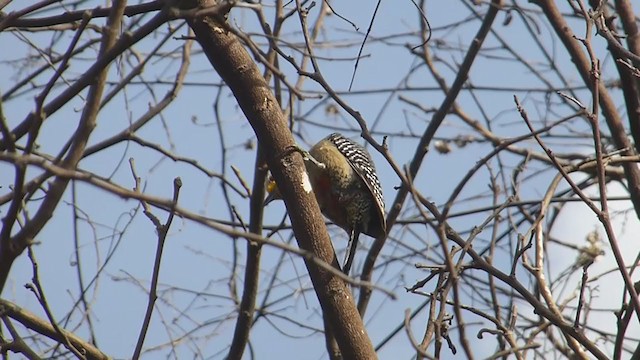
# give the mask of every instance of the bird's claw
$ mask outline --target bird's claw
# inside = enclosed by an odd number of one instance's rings
[[[305,161],[309,161],[321,169],[325,169],[326,165],[323,163],[314,158],[309,152],[303,149],[298,145],[297,144],[293,146],[293,150],[299,152],[302,156]]]

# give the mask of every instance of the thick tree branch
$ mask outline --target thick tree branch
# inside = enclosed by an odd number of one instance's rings
[[[110,54],[116,57],[112,50],[118,45],[123,46],[122,41],[117,42],[126,1],[114,2],[106,24],[98,58],[103,61],[97,61],[92,68],[95,73],[91,76],[85,77],[85,82],[77,86],[77,92],[89,85],[87,100],[69,150],[61,162],[62,167],[68,169],[75,169],[82,156],[90,136],[95,126],[111,60]],[[12,224],[5,219],[4,226],[0,240],[0,294],[4,286],[13,262],[23,251],[46,224],[53,214],[68,184],[69,178],[56,178],[50,185],[45,198],[32,219],[27,222],[22,229],[12,236],[11,231]],[[25,131],[30,131],[28,144],[32,144],[38,134],[41,123],[50,113],[45,105],[40,111],[31,113],[21,125],[27,124]],[[21,194],[17,193],[14,202],[22,201]],[[153,24],[147,28],[149,32],[156,28]],[[119,50],[124,51],[131,43],[125,41],[128,45]],[[62,98],[61,94],[53,102]],[[30,152],[28,145],[26,152]]]
[[[209,11],[207,17],[189,17],[187,20],[210,62],[232,91],[249,122],[253,128],[260,144],[265,152],[267,163],[282,192],[299,246],[310,251],[322,260],[337,266],[337,260],[319,208],[310,188],[301,156],[291,150],[295,144],[285,118],[278,103],[259,70],[236,36],[230,32],[224,18],[225,13],[213,14]],[[325,316],[328,316],[343,354],[347,359],[371,359],[376,357],[374,350],[357,310],[350,290],[345,282],[311,262],[305,262]],[[214,8],[217,3],[210,1],[199,1],[200,8]]]
[[[0,313],[19,322],[27,328],[54,340],[61,343],[65,340],[54,328],[49,322],[21,308],[13,303],[0,298]],[[62,329],[61,331],[74,347],[80,349],[84,352],[87,359],[102,360],[110,359],[109,357],[89,343],[72,333]]]
[[[583,49],[583,45],[579,42],[559,10],[555,1],[548,0],[534,1],[543,11],[548,20],[556,32],[570,56],[585,84],[593,91],[593,83],[591,77],[591,63]],[[615,103],[604,83],[598,82],[598,89],[601,109],[604,115],[613,140],[617,148],[621,150],[623,155],[630,156],[635,154],[634,148],[627,137],[627,133],[616,107]],[[627,183],[636,214],[640,219],[640,170],[636,164],[624,164]]]
[[[415,178],[425,157],[433,137],[445,118],[467,79],[470,70],[477,56],[502,4],[502,0],[493,0],[481,26],[471,44],[463,62],[458,70],[456,78],[438,110],[433,116],[429,125],[422,136],[409,166],[409,177]],[[371,278],[375,262],[387,238],[382,238],[375,241],[370,250],[364,263],[361,280],[368,282]],[[387,218],[387,228],[390,229],[396,221],[400,213],[402,206],[409,192],[408,186],[404,183],[396,195]],[[358,308],[364,316],[371,294],[371,290],[363,288],[358,300]]]

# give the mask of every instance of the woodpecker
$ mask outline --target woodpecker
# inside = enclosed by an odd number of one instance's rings
[[[333,133],[313,146],[308,152],[301,150],[305,159],[305,166],[317,201],[324,216],[343,229],[348,233],[349,237],[343,268],[343,272],[348,275],[352,264],[357,246],[359,235],[363,233],[374,238],[384,237],[386,233],[385,206],[382,191],[375,167],[370,155],[365,148],[349,139],[338,133]],[[264,204],[280,197],[276,184],[271,180],[267,186],[268,196]]]

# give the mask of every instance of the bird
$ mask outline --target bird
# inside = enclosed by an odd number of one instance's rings
[[[385,205],[381,185],[372,158],[365,148],[339,133],[332,133],[314,145],[308,152],[298,147],[305,160],[305,167],[311,183],[315,197],[324,216],[347,232],[349,238],[342,270],[344,274],[349,275],[357,247],[359,237],[361,233],[377,239],[386,236]],[[265,201],[265,205],[272,201],[281,197],[277,184],[270,178],[266,187],[268,195]]]

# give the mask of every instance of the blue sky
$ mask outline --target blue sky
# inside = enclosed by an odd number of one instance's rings
[[[427,108],[438,107],[444,97],[432,77],[408,49],[418,44],[419,17],[412,1],[382,1],[355,77],[352,93],[347,92],[358,50],[375,5],[367,0],[333,3],[334,9],[359,27],[358,32],[336,16],[328,16],[319,41],[342,45],[337,47],[318,47],[321,71],[332,87],[366,119],[379,143],[384,134],[393,134],[388,147],[395,161],[402,166],[412,159],[417,141],[432,117],[407,103],[412,100]],[[175,219],[168,234],[160,277],[160,296],[145,347],[159,347],[146,357],[172,356],[167,341],[175,341],[176,357],[223,358],[233,331],[233,303],[230,299],[229,270],[233,262],[233,248],[238,249],[242,265],[246,243],[182,218]],[[75,188],[81,219],[78,229],[85,285],[109,258],[97,283],[88,290],[99,347],[116,358],[131,357],[146,305],[156,242],[155,230],[135,201],[122,199],[80,182]],[[221,91],[217,115],[213,106],[220,80],[195,43],[186,86],[162,114],[136,134],[225,176],[237,187],[241,186],[230,166],[234,166],[249,185],[253,177],[254,160],[255,136],[228,89]],[[530,91],[464,91],[457,100],[462,108],[481,123],[486,115],[494,133],[508,138],[529,132],[514,109],[513,94],[518,95],[538,126],[574,112],[570,107],[554,107],[555,112],[547,112],[545,101],[561,102],[555,94],[547,97],[535,91],[545,85],[501,47],[501,39],[556,86],[563,85],[545,65],[545,60],[517,15],[507,26],[504,12],[499,14],[494,27],[501,38],[491,34],[484,45],[485,53],[472,67],[469,83],[477,87],[526,88]],[[262,265],[264,280],[281,265],[286,267],[274,284],[263,283],[259,294],[273,291],[270,299],[287,298],[266,308],[271,316],[259,320],[252,332],[251,344],[257,358],[324,358],[323,336],[313,330],[323,328],[317,302],[301,259],[266,246]],[[220,220],[231,220],[219,179],[210,177],[188,164],[173,161],[150,149],[128,142],[82,160],[79,165],[130,189],[135,185],[127,162],[131,158],[148,194],[171,199],[173,178],[183,179],[179,205],[193,213]],[[365,321],[375,345],[402,321],[405,308],[415,309],[425,298],[404,292],[404,288],[427,275],[410,264],[438,257],[438,253],[409,256],[401,241],[415,248],[437,242],[434,233],[424,227],[395,227],[373,280],[396,293],[397,301],[376,293]],[[74,253],[72,191],[70,186],[53,219],[38,236],[35,252],[48,299],[59,320],[71,311],[77,299],[76,259]],[[147,64],[140,80],[169,82],[149,89],[142,85],[130,85],[101,111],[91,144],[107,139],[146,112],[169,89],[180,60],[176,55],[185,40],[169,39],[160,51],[168,56],[155,58]],[[466,49],[479,25],[463,2],[427,2],[426,13],[434,32],[431,49],[438,58],[437,67],[450,86],[456,71],[448,65],[461,63]],[[430,150],[415,181],[420,192],[438,205],[443,204],[468,169],[493,148],[484,143],[472,143],[445,155]],[[335,115],[325,113],[326,106],[336,102],[323,96],[294,102],[295,130],[301,145],[311,145],[337,127],[359,141],[357,123],[343,111]],[[44,122],[39,143],[40,151],[57,154],[75,128],[84,100],[79,96]],[[552,235],[582,245],[586,234],[598,227],[596,217],[581,204],[565,207]],[[2,296],[45,317],[32,294],[22,286],[31,280],[31,266],[25,255],[17,260]],[[17,31],[0,33],[2,47],[15,50],[0,57],[19,60],[35,51],[24,42],[24,37],[44,48],[51,34]],[[480,171],[465,189],[452,212],[491,203],[487,168]],[[583,84],[547,24],[537,18],[531,22],[540,27],[539,40],[552,52],[571,86]],[[35,92],[3,102],[4,112],[11,127],[17,125],[32,109]],[[535,171],[540,165],[532,162],[527,175],[534,179],[521,189],[522,200],[540,199],[553,173]],[[399,180],[380,154],[373,152],[388,206],[395,196]],[[409,358],[414,354],[403,331],[379,352],[380,358]],[[229,22],[247,33],[259,32],[255,18],[249,9],[234,9]],[[474,133],[454,115],[449,115],[436,137],[445,138]],[[621,243],[632,244],[638,220],[629,213],[616,219]],[[22,68],[1,64],[0,90],[4,92],[25,73]],[[71,81],[85,70],[97,51],[93,48],[74,61],[66,74]],[[612,306],[604,294],[614,293],[618,300],[622,288],[617,279],[598,283],[602,307]],[[589,142],[580,139],[552,144],[560,151],[586,153],[593,151]],[[120,59],[110,69],[110,80],[119,80],[138,59],[131,55]],[[300,23],[294,18],[284,27],[283,40],[301,44]],[[275,226],[283,219],[285,206],[275,203],[269,205],[264,223]],[[570,264],[575,257],[556,249],[548,254],[558,272]],[[248,222],[248,201],[231,190],[228,200]],[[12,167],[0,162],[1,196],[13,182]],[[453,225],[465,229],[482,222],[488,213],[451,220]],[[342,229],[329,227],[336,248],[342,252],[348,238]],[[604,80],[615,75],[600,40],[595,47],[604,60]],[[152,36],[135,46],[139,56],[144,56],[160,39]],[[479,354],[492,354],[495,345],[491,340],[473,342]],[[424,311],[413,323],[414,335],[420,338],[427,320]],[[613,267],[609,250],[606,257],[592,268],[596,273]],[[281,60],[281,67],[291,84],[297,80],[294,69]],[[272,240],[294,243],[287,232],[278,232]],[[510,170],[520,158],[506,154],[502,159]],[[418,215],[409,201],[402,220]],[[306,78],[304,89],[310,92],[321,88]],[[384,263],[395,256],[407,256],[406,262]],[[615,325],[610,312],[595,315]],[[75,310],[69,327],[80,322],[80,312]],[[319,4],[310,10],[310,23],[318,16]],[[358,252],[355,265],[360,268],[366,251]],[[165,222],[167,213],[154,208],[155,215]],[[241,287],[242,266],[238,268],[235,285]],[[186,26],[180,27],[175,36],[188,35]],[[587,92],[575,91],[589,105]],[[226,152],[221,152],[220,133],[224,136]],[[616,203],[621,212],[629,208],[628,203]],[[87,337],[86,323],[76,331]],[[540,151],[532,141],[521,145]],[[361,241],[367,249],[372,240],[365,237]],[[443,25],[458,22],[462,25],[443,29]],[[471,9],[485,13],[485,4]],[[505,252],[504,267],[509,268],[509,257]],[[264,39],[255,34],[254,41],[264,44]],[[23,6],[15,1],[6,10]],[[62,35],[67,41],[73,36],[69,31]],[[31,169],[28,176],[36,176],[40,171]],[[575,32],[584,32],[576,20]],[[41,85],[49,74],[35,80]],[[630,262],[636,252],[626,251]],[[401,87],[399,92],[383,90]],[[264,3],[267,14],[271,3]]]

